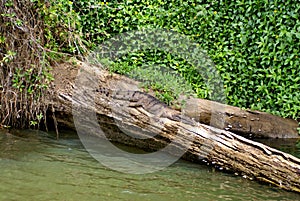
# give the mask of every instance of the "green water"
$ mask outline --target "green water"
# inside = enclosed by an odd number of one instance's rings
[[[56,200],[65,201],[76,200],[81,201],[104,200],[126,200],[130,201],[139,200],[171,201],[202,200],[207,201],[222,200],[253,200],[257,201],[262,200],[278,201],[291,200],[291,201],[300,200],[300,195],[292,192],[288,192],[252,181],[244,179],[242,177],[215,171],[210,167],[190,163],[183,161],[179,161],[171,166],[159,172],[143,175],[136,175],[120,173],[109,169],[103,166],[86,152],[76,135],[62,134],[62,138],[58,141],[53,138],[51,134],[32,131],[23,131],[24,137],[19,137],[12,135],[8,135],[0,132],[0,176],[1,180],[0,191],[0,200],[29,200],[33,201],[46,200]]]

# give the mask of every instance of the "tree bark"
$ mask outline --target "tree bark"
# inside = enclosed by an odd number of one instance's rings
[[[300,159],[257,142],[252,141],[229,131],[223,130],[199,123],[177,111],[170,108],[156,100],[155,98],[149,95],[138,91],[138,83],[123,76],[112,74],[100,69],[82,63],[78,68],[72,67],[66,64],[55,67],[54,71],[56,88],[56,96],[51,98],[51,103],[55,109],[55,115],[59,125],[75,129],[73,117],[74,107],[76,111],[81,113],[79,121],[81,124],[80,129],[83,129],[86,133],[98,136],[99,130],[95,129],[94,123],[91,118],[90,111],[95,112],[97,116],[97,124],[99,123],[107,138],[111,141],[141,148],[148,151],[154,151],[159,150],[171,144],[172,148],[167,150],[171,154],[176,155],[176,150],[187,150],[182,157],[187,160],[195,162],[207,162],[217,167],[221,170],[227,170],[239,173],[245,177],[272,184],[281,188],[292,191],[300,192]],[[86,71],[88,76],[82,76],[80,80],[75,80],[76,76],[86,73]],[[95,104],[91,107],[86,103],[92,100]],[[124,134],[127,132],[134,133],[135,137]],[[172,144],[173,140],[177,142]],[[153,133],[156,134],[153,138]]]

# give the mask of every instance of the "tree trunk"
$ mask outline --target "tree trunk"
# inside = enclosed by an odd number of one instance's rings
[[[66,64],[55,67],[56,96],[51,98],[52,104],[56,110],[55,115],[59,125],[75,129],[74,122],[81,125],[76,127],[78,133],[84,131],[87,135],[91,134],[100,137],[106,137],[111,141],[141,148],[148,151],[154,151],[169,147],[166,151],[175,156],[184,149],[185,153],[182,157],[187,160],[195,162],[207,162],[221,169],[238,172],[245,177],[269,183],[287,190],[300,192],[300,159],[257,142],[252,141],[228,131],[201,124],[177,111],[170,108],[151,96],[142,92],[138,92],[138,83],[120,75],[111,74],[103,70],[92,67],[82,62],[79,70]],[[94,126],[99,123],[105,135],[99,135],[99,128]],[[95,112],[98,122],[94,122],[91,112]],[[132,133],[134,138],[127,134]],[[81,78],[75,80],[76,76]]]

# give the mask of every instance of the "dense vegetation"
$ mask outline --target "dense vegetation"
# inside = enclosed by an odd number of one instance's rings
[[[111,37],[124,32],[146,28],[163,28],[183,34],[198,43],[214,62],[223,80],[224,87],[227,103],[239,107],[256,109],[300,120],[300,67],[300,55],[299,51],[300,43],[300,4],[292,0],[248,0],[228,1],[224,0],[192,1],[172,0],[166,1],[156,0],[150,1],[146,0],[116,1],[104,2],[97,0],[82,0],[78,1],[52,0],[47,1],[35,0],[33,4],[43,24],[41,28],[43,37],[39,44],[48,49],[39,49],[52,59],[58,55],[54,52],[62,52],[70,54],[83,53],[85,46],[92,50]],[[121,73],[127,74],[146,65],[164,66],[174,70],[188,81],[184,83],[170,78],[165,80],[172,86],[189,85],[197,96],[203,98],[211,98],[211,89],[205,85],[200,75],[187,60],[160,50],[147,50],[149,51],[132,52],[120,58],[111,65],[111,70]],[[9,49],[13,46],[5,46],[7,35],[1,30],[10,30],[13,35],[20,25],[16,25],[19,18],[5,15],[12,14],[10,9],[18,1],[5,1],[14,3],[10,5],[1,5],[1,27],[3,20],[10,21],[7,25],[11,29],[1,28],[0,45],[1,50],[0,59],[5,66],[10,66],[12,75],[11,80],[16,80],[18,74],[26,77],[26,72],[30,69],[29,65],[19,65],[18,68],[4,62],[4,58],[25,58],[29,56],[9,54],[19,53],[17,49]],[[163,100],[170,102],[178,93],[162,84],[156,83],[150,80],[150,85],[160,92]],[[40,77],[40,72],[49,72],[35,68],[30,75],[31,80]],[[15,92],[20,89],[22,85],[16,85],[15,89],[9,88]],[[30,84],[24,85],[28,92]],[[182,92],[190,87],[181,87]],[[4,77],[8,76],[8,71],[3,73]],[[2,88],[5,83],[1,82]],[[19,73],[17,69],[21,69]]]
[[[226,90],[227,103],[236,106],[262,110],[286,117],[299,118],[300,104],[300,70],[299,66],[300,29],[299,15],[300,11],[300,5],[295,1],[255,1],[251,0],[231,1],[219,1],[214,0],[206,1],[152,1],[142,0],[104,3],[99,1],[82,0],[75,3],[76,11],[80,13],[83,32],[92,45],[96,45],[116,34],[144,27],[150,27],[155,28],[160,27],[172,30],[186,35],[197,42],[206,51],[215,64],[222,76]],[[144,53],[129,55],[136,60],[128,58],[122,64],[138,66],[155,58],[156,64],[163,64],[171,66],[178,65],[177,69],[192,85],[198,96],[204,98],[209,98],[209,93],[199,78],[199,74],[190,70],[191,68],[184,59],[168,58],[166,54],[159,52],[160,56],[154,56],[152,51]],[[121,65],[120,73],[124,70]]]
[[[56,61],[64,56],[68,53],[76,52],[76,47],[84,47],[77,44],[76,31],[70,33],[71,29],[75,29],[76,24],[71,24],[69,19],[73,19],[73,13],[69,11],[68,2],[61,6],[56,5],[54,1],[49,2],[37,0],[9,0],[5,1],[0,1],[0,121],[0,127],[4,126],[23,127],[37,127],[40,121],[45,121],[46,112],[49,106],[45,101],[45,97],[51,93],[51,85],[53,78],[51,71],[52,62]],[[84,50],[81,48],[78,52]]]

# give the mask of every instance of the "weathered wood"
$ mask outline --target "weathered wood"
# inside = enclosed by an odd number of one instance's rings
[[[80,65],[81,71],[68,69],[69,74],[62,73],[66,67],[62,66],[56,68],[56,97],[51,101],[56,111],[56,118],[58,122],[70,128],[74,128],[72,114],[72,107],[75,105],[78,110],[82,113],[80,121],[85,132],[97,136],[98,130],[93,129],[89,114],[85,112],[89,106],[84,103],[93,99],[95,102],[95,108],[90,108],[98,114],[98,122],[108,138],[112,141],[118,142],[148,150],[158,150],[168,145],[175,139],[177,140],[173,150],[188,148],[187,152],[183,156],[185,159],[196,162],[208,161],[209,163],[222,169],[241,173],[244,177],[256,179],[292,191],[300,192],[300,159],[257,142],[252,141],[228,131],[198,123],[161,103],[151,96],[139,92],[133,93],[138,90],[137,83],[125,77],[109,73],[105,71],[99,70],[97,76],[98,80],[95,82],[93,79],[95,72],[92,72],[91,67],[84,63]],[[74,85],[74,81],[76,74],[88,71],[90,75],[81,80],[80,85]],[[144,138],[134,138],[124,134],[121,130],[131,131]],[[84,94],[83,99],[78,99],[74,94],[75,92]],[[109,90],[109,93],[102,90],[94,90],[102,87]],[[151,110],[151,103],[156,109]],[[158,134],[152,137],[151,133]],[[171,150],[169,154],[175,154]],[[145,139],[147,137],[153,138]]]
[[[284,118],[267,113],[258,111],[248,110],[244,110],[237,107],[221,104],[217,102],[201,99],[192,98],[187,100],[185,111],[185,114],[190,117],[201,123],[222,129],[228,130],[238,134],[247,138],[300,138],[297,130],[298,124],[296,120]]]

